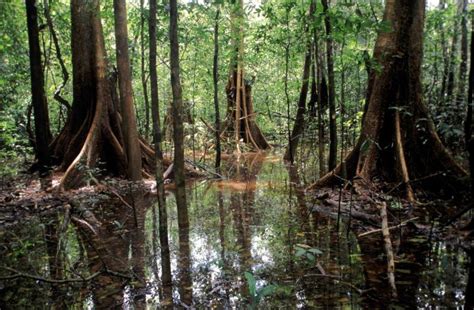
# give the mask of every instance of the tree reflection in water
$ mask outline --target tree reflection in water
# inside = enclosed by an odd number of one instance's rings
[[[399,296],[398,300],[390,300],[381,235],[356,238],[359,231],[353,221],[350,228],[345,220],[338,226],[335,218],[314,208],[316,203],[305,194],[302,179],[296,167],[286,166],[274,157],[263,154],[246,154],[228,160],[221,169],[230,177],[219,181],[203,181],[188,185],[188,203],[186,216],[180,217],[173,199],[172,188],[168,192],[168,233],[170,249],[168,258],[171,262],[173,301],[175,308],[190,305],[197,308],[243,308],[252,300],[244,273],[249,271],[255,277],[257,289],[273,284],[277,286],[271,296],[260,300],[259,308],[350,308],[378,308],[393,305],[409,308],[437,306],[448,308],[465,305],[466,309],[472,308],[473,267],[471,251],[467,257],[459,241],[429,242],[423,227],[411,225],[392,235],[397,258],[395,275]],[[166,298],[162,280],[162,253],[159,240],[158,214],[154,198],[139,190],[131,190],[124,198],[127,205],[111,194],[73,202],[72,206],[18,223],[0,232],[2,265],[32,275],[53,279],[75,279],[100,273],[89,282],[53,284],[20,277],[0,280],[0,308],[24,308],[32,305],[56,309],[73,308],[167,308],[162,303]],[[312,249],[318,253],[312,256],[301,255],[301,249]],[[0,277],[10,277],[13,271],[1,269]]]

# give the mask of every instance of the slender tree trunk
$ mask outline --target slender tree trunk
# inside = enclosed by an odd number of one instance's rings
[[[328,0],[322,0],[323,9],[324,13],[324,19],[326,30],[326,44],[327,62],[329,90],[329,123],[330,139],[329,154],[328,167],[330,171],[336,167],[337,159],[337,129],[336,114],[335,91],[335,77],[334,73],[333,50],[332,27],[329,13],[329,9]]]
[[[474,13],[471,16],[471,35],[470,58],[470,63],[469,80],[467,102],[467,113],[466,118],[464,124],[465,138],[465,142],[469,156],[469,160],[471,180],[471,193],[474,198],[474,148],[473,125],[473,106],[474,102],[473,98],[474,86]]]
[[[170,46],[171,88],[172,86],[173,102],[172,107],[173,119],[174,155],[174,172],[176,188],[176,200],[178,212],[178,223],[180,228],[179,237],[181,253],[190,253],[188,240],[189,236],[189,224],[185,186],[184,161],[184,149],[183,142],[184,138],[183,125],[183,118],[182,113],[183,109],[182,96],[180,77],[179,43],[178,40],[178,15],[177,0],[170,0],[170,26],[169,30]],[[192,304],[192,288],[187,288],[182,292],[180,292],[182,302],[188,305]],[[189,283],[190,270],[182,270],[180,282]],[[182,257],[179,259],[186,259]]]
[[[345,65],[343,60],[343,56],[345,44],[345,40],[344,40],[341,46],[340,57],[341,61],[341,65],[342,71],[341,69],[340,102],[340,135],[341,139],[340,144],[340,148],[341,164],[345,164],[344,159],[345,161],[345,130],[344,126],[345,116],[345,88],[346,78],[345,74],[346,70]]]
[[[322,67],[320,59],[319,45],[318,43],[317,32],[315,32],[314,45],[315,43],[315,58],[317,74],[316,77],[316,83],[318,88],[317,97],[318,104],[317,107],[317,115],[318,137],[318,147],[319,169],[319,176],[321,177],[326,173],[325,164],[325,134],[324,119],[325,109],[327,105],[327,97],[325,88],[323,89],[325,83],[323,78]]]
[[[285,45],[285,65],[284,88],[286,101],[287,133],[288,143],[288,147],[287,151],[291,154],[293,154],[291,139],[291,131],[290,118],[291,120],[290,111],[290,99],[288,86],[289,70],[290,44],[291,45],[289,26],[289,17],[290,9],[291,8],[287,7],[285,17],[286,27],[287,41]]]
[[[221,146],[220,135],[221,131],[220,120],[219,106],[218,89],[218,83],[219,75],[218,73],[219,69],[218,65],[219,49],[219,24],[220,8],[219,4],[217,4],[215,20],[214,33],[214,46],[213,69],[214,97],[215,121],[216,156],[215,161],[215,167],[218,172],[220,171],[221,159]]]
[[[467,71],[468,51],[468,35],[467,22],[468,14],[467,10],[468,0],[462,0],[462,6],[461,29],[461,61],[459,69],[459,78],[457,94],[457,104],[460,112],[464,107],[464,103],[466,96],[466,88],[465,90],[466,82]]]
[[[307,37],[307,48],[305,56],[300,94],[298,102],[296,118],[291,136],[284,157],[284,159],[293,163],[295,158],[296,152],[298,146],[299,140],[305,129],[305,125],[306,103],[309,86],[310,72],[312,61],[312,43],[310,27],[314,19],[313,17],[315,9],[315,3],[313,0],[310,5],[308,17],[309,21],[305,28],[305,32]]]
[[[71,107],[69,103],[66,99],[62,97],[61,93],[62,89],[66,86],[66,84],[69,79],[69,74],[65,65],[64,61],[62,57],[61,50],[58,39],[57,34],[54,28],[53,20],[50,13],[49,4],[49,0],[44,0],[43,5],[44,3],[44,13],[54,46],[55,47],[56,57],[60,65],[63,78],[62,82],[56,89],[54,93],[54,99],[60,103],[66,110],[69,115]]]
[[[454,27],[454,33],[453,33],[451,50],[449,64],[449,68],[447,82],[446,91],[447,95],[447,100],[448,104],[451,104],[453,99],[456,83],[455,79],[456,67],[455,69],[456,60],[458,52],[459,30],[462,20],[456,20]],[[460,13],[459,2],[465,0],[456,0],[456,4],[458,5],[457,12]]]
[[[156,25],[157,5],[156,0],[150,0],[149,33],[149,63],[151,91],[151,104],[153,124],[153,137],[155,149],[155,162],[156,168],[155,175],[157,191],[159,218],[159,232],[162,274],[163,297],[162,308],[172,307],[172,281],[168,229],[167,215],[165,195],[163,175],[164,170],[163,165],[163,157],[161,145],[162,137],[160,122],[159,107],[158,80],[157,73],[157,62]]]
[[[318,102],[318,90],[316,72],[316,62],[317,64],[316,55],[316,50],[315,46],[316,44],[314,41],[312,45],[311,43],[312,55],[312,59],[310,73],[311,80],[310,95],[310,99],[308,103],[309,116],[313,119],[316,118],[317,114],[317,106],[316,106]],[[316,37],[314,34],[314,39],[316,39]]]
[[[144,0],[140,0],[140,38],[141,44],[140,48],[141,54],[141,80],[142,84],[144,101],[145,117],[145,137],[147,140],[149,136],[150,122],[150,108],[149,104],[148,91],[146,75],[145,54],[145,19],[144,4]]]
[[[298,102],[296,118],[289,143],[284,156],[284,159],[293,163],[295,158],[297,148],[299,140],[304,131],[305,127],[306,102],[309,85],[310,70],[311,62],[311,44],[308,44],[308,48],[306,52],[303,69],[302,81],[300,93]]]
[[[124,138],[125,149],[128,161],[127,172],[129,178],[134,181],[142,180],[142,168],[141,153],[134,109],[131,79],[131,72],[128,46],[127,12],[125,0],[114,0],[115,33],[116,39],[117,64],[118,72],[122,122],[122,127]]]
[[[35,128],[35,151],[39,168],[41,174],[46,173],[50,168],[51,162],[49,146],[51,138],[48,108],[44,87],[44,79],[41,61],[41,53],[39,41],[38,15],[36,5],[36,0],[25,0],[26,6],[29,47],[29,52],[31,79],[32,103],[34,112]]]
[[[442,106],[445,104],[447,83],[449,72],[449,59],[447,43],[445,30],[443,25],[441,22],[439,31],[441,34],[442,55],[443,59],[443,69],[442,82],[438,101],[440,106]],[[440,0],[440,4],[439,5],[441,10],[445,10],[445,1],[447,0]]]

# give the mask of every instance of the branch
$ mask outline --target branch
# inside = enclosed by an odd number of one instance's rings
[[[97,277],[105,271],[99,271],[93,274],[88,277],[83,278],[85,277],[66,279],[55,279],[47,278],[31,274],[25,273],[9,267],[3,266],[1,268],[9,271],[15,273],[8,276],[1,276],[0,279],[3,280],[7,280],[19,278],[26,278],[35,280],[48,283],[59,284],[78,282],[88,282],[92,280]]]
[[[380,215],[382,219],[382,231],[385,245],[385,249],[387,258],[387,271],[389,284],[392,290],[392,297],[397,299],[397,289],[395,279],[395,264],[393,250],[388,225],[387,215],[387,211],[385,202],[380,205]]]
[[[404,226],[408,223],[418,219],[418,217],[413,217],[415,218],[412,218],[402,222],[399,224],[395,226],[388,227],[388,230],[391,230],[399,228]],[[377,229],[362,233],[357,236],[358,237],[362,237],[373,234],[373,233],[382,232],[382,229]]]
[[[54,99],[64,106],[65,106],[69,114],[71,108],[69,102],[61,96],[61,91],[65,86],[69,78],[69,75],[61,55],[60,44],[59,46],[58,38],[56,32],[54,28],[53,21],[51,17],[49,7],[48,0],[44,0],[44,14],[46,18],[47,23],[55,48],[56,52],[56,56],[60,64],[63,78],[63,82],[57,87],[54,93]]]
[[[103,270],[101,270],[87,277],[83,277],[79,274],[79,278],[61,279],[53,279],[27,273],[22,272],[7,266],[1,266],[0,268],[7,270],[14,273],[12,275],[4,276],[0,276],[0,280],[9,280],[19,278],[26,278],[48,283],[56,284],[60,284],[80,282],[88,282],[99,276],[103,274],[111,275],[117,277],[128,279],[132,279],[132,277],[128,275],[117,272],[109,269],[104,266]]]

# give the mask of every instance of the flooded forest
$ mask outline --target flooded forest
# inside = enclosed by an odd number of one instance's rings
[[[465,0],[0,0],[0,309],[474,309],[474,5]]]

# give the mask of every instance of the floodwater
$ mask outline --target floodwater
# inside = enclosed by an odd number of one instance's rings
[[[231,158],[224,164],[223,171],[229,179],[198,181],[187,186],[187,218],[179,220],[172,190],[167,196],[168,230],[172,279],[172,300],[175,308],[220,309],[294,309],[425,308],[468,309],[472,308],[473,283],[473,253],[467,254],[459,240],[440,241],[434,233],[427,234],[412,233],[409,228],[395,234],[393,240],[396,253],[396,281],[398,297],[393,299],[387,279],[382,238],[377,234],[361,237],[346,224],[312,209],[314,202],[302,192],[304,176],[284,165],[277,155],[247,154],[238,158]],[[161,279],[162,273],[160,252],[158,208],[152,195],[135,193],[127,199],[128,207],[118,200],[95,197],[81,203],[83,211],[71,213],[68,208],[46,215],[29,219],[0,231],[0,309],[121,309],[152,309],[163,307],[162,301],[166,299]],[[436,231],[436,224],[430,231]]]

